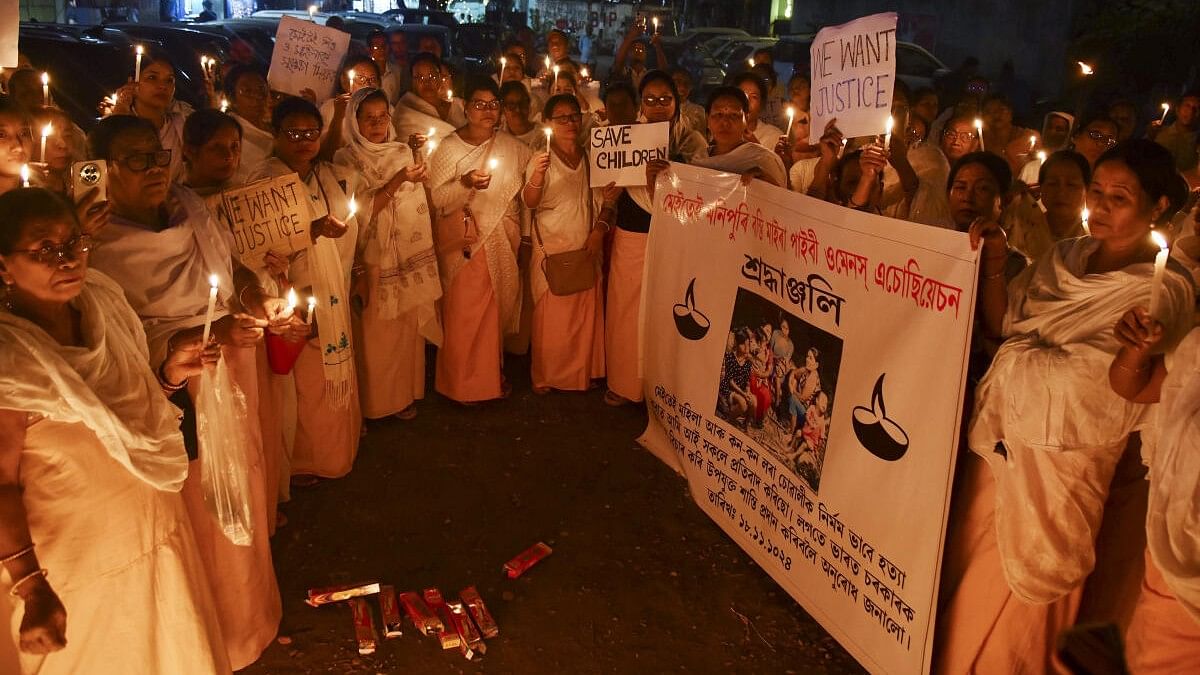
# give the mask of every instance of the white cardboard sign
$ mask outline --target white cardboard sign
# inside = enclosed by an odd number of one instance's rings
[[[332,97],[335,91],[338,71],[348,50],[350,35],[344,32],[290,16],[283,16],[279,23],[268,76],[268,83],[271,89],[298,96],[306,89],[313,89],[319,102]]]
[[[811,67],[811,122],[809,143],[817,144],[829,120],[836,119],[838,128],[848,138],[886,133],[886,122],[890,114],[896,70],[896,37],[897,13],[889,12],[860,18],[845,24],[820,30],[810,47]]]
[[[589,132],[590,187],[602,187],[612,183],[620,187],[646,184],[646,164],[655,159],[668,160],[670,126],[668,122],[648,124],[595,126]]]

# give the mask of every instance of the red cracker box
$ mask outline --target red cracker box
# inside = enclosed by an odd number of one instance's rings
[[[460,598],[463,602],[468,612],[484,638],[489,639],[495,638],[499,632],[498,626],[488,610],[481,597],[474,586],[470,586],[460,591]]]
[[[481,656],[487,651],[481,636],[461,602],[457,601],[450,601],[445,603],[450,615],[450,619],[461,640],[460,647],[465,657],[469,660],[473,657],[472,652],[478,652]]]
[[[510,579],[514,579],[519,577],[531,567],[552,553],[552,548],[541,541],[523,552],[508,562],[504,564],[504,569]]]
[[[382,586],[379,596],[380,605],[385,637],[393,638],[402,636],[402,619],[394,587],[390,586]]]
[[[376,635],[371,608],[364,597],[353,597],[349,602],[353,615],[358,651],[361,655],[369,655],[375,652],[377,645]]]
[[[461,641],[457,632],[454,628],[442,595],[436,587],[423,590],[423,597],[427,605],[442,621],[443,629],[437,634],[443,650],[460,647]]]
[[[307,590],[306,603],[314,607],[364,596],[379,593],[380,587],[379,582],[371,582],[341,585]]]
[[[414,625],[423,635],[437,634],[442,632],[444,627],[440,618],[431,610],[416,592],[404,592],[399,595],[400,601]]]

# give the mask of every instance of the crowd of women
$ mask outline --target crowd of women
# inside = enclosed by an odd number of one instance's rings
[[[11,591],[13,654],[23,672],[222,672],[251,665],[276,634],[282,610],[268,542],[291,488],[348,474],[367,418],[413,419],[425,394],[427,345],[436,346],[433,389],[464,406],[508,397],[504,354],[528,352],[534,392],[585,391],[604,382],[609,405],[640,403],[638,316],[655,184],[671,163],[650,162],[644,186],[592,188],[582,138],[593,125],[668,122],[671,160],[733,173],[857,209],[967,233],[981,252],[970,418],[947,547],[935,665],[940,672],[1041,672],[1057,667],[1055,643],[1061,632],[1084,620],[1109,622],[1123,629],[1129,662],[1140,672],[1172,672],[1200,662],[1200,451],[1195,439],[1200,333],[1192,332],[1200,245],[1193,244],[1186,175],[1194,179],[1200,94],[1182,97],[1173,126],[1148,125],[1161,144],[1136,137],[1127,102],[1087,121],[1053,111],[1037,131],[1014,125],[1012,104],[973,80],[953,103],[897,83],[893,104],[897,134],[846,140],[834,122],[810,145],[807,79],[777,82],[769,50],[698,106],[686,70],[668,69],[657,40],[632,28],[603,87],[569,57],[568,37],[552,31],[541,61],[519,42],[506,46],[496,77],[459,83],[432,43],[410,58],[402,33],[371,35],[363,53],[346,59],[333,98],[279,95],[253,66],[223,67],[210,83],[212,108],[194,111],[174,98],[175,66],[151,49],[87,137],[60,111],[18,85],[33,71],[11,73],[0,121],[0,556]],[[196,392],[218,361],[230,372],[225,395],[246,400],[236,433],[244,436],[253,540],[235,545],[213,521],[198,469]],[[249,268],[238,258],[221,205],[222,192],[257,179],[294,174],[305,184],[315,206],[309,245]],[[1160,300],[1148,310],[1154,229],[1173,243]],[[75,191],[70,165],[83,158],[107,162],[107,191]],[[778,381],[776,398],[818,401],[820,383]],[[278,372],[269,349],[294,344],[295,363]],[[214,281],[218,300],[210,331],[207,308]],[[35,156],[36,130],[53,129]]]

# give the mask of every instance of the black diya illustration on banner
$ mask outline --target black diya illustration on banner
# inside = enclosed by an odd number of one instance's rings
[[[739,289],[735,300],[719,378],[715,414],[753,439],[817,491],[826,457],[827,442],[842,354],[843,340],[785,311],[771,301],[745,289]]]
[[[856,436],[863,447],[877,457],[887,461],[896,461],[903,457],[909,446],[909,438],[907,433],[897,422],[887,417],[883,386],[886,373],[880,375],[874,386],[870,407],[857,406],[852,410],[853,426]]]
[[[694,277],[690,282],[685,293],[684,302],[673,305],[673,313],[675,325],[680,336],[688,340],[697,341],[704,339],[712,324],[707,316],[696,308],[694,288],[696,281]]]

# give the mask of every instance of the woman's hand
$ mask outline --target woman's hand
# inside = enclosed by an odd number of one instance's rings
[[[76,204],[75,209],[83,233],[93,235],[108,223],[110,212],[110,203],[106,201],[102,202],[98,201],[99,193],[99,188],[92,188],[85,193]]]
[[[470,189],[479,190],[486,190],[490,184],[491,178],[491,174],[478,170],[471,170],[460,178],[461,184]]]
[[[202,330],[197,328],[176,334],[169,342],[167,356],[162,367],[162,372],[169,384],[179,384],[202,372],[204,367],[214,365],[220,357],[220,345],[211,341],[202,347]]]
[[[212,329],[212,335],[219,344],[240,347],[252,346],[263,338],[263,330],[270,324],[264,319],[259,319],[247,314],[237,313],[228,315],[214,322]]]
[[[1114,329],[1115,335],[1122,346],[1141,355],[1147,355],[1155,352],[1162,342],[1164,335],[1163,325],[1149,315],[1146,308],[1138,306],[1127,311],[1116,324]]]
[[[534,170],[531,182],[541,185],[544,184],[544,178],[547,173],[550,166],[551,159],[549,147],[545,152],[539,153],[533,157],[532,161]]]
[[[786,167],[790,169],[793,163],[791,148],[791,143],[787,133],[779,138],[774,149],[775,154],[780,157]]]
[[[316,93],[313,89],[309,88],[303,88],[300,93],[300,97],[303,98],[313,104],[318,105]]]
[[[600,228],[593,228],[586,240],[585,247],[594,261],[598,264],[602,261],[603,254],[604,230]]]
[[[327,215],[313,222],[310,232],[311,239],[315,243],[318,238],[323,236],[332,239],[338,239],[345,235],[348,231],[348,224],[331,215]]]
[[[410,134],[407,140],[407,146],[415,152],[420,150],[428,140],[424,134]]]
[[[657,159],[649,161],[646,166],[647,186],[652,189],[656,183],[658,175],[664,171],[669,170],[670,166],[669,160]]]
[[[116,99],[116,103],[112,108],[112,114],[117,115],[127,115],[132,114],[132,108],[139,85],[131,78],[115,92]]]
[[[18,590],[24,605],[24,611],[19,630],[19,647],[22,652],[30,654],[46,654],[63,649],[66,645],[65,629],[66,625],[66,611],[61,601],[43,577],[39,576],[24,583]]]
[[[980,217],[973,221],[968,232],[972,250],[978,250],[982,243],[983,251],[983,257],[988,258],[1008,257],[1008,247],[1006,235],[996,219]]]
[[[411,164],[400,170],[397,175],[401,180],[401,182],[408,182],[416,184],[421,183],[425,183],[429,180],[428,168],[426,164],[422,163],[420,164]]]
[[[836,123],[837,121],[835,117],[829,121],[826,126],[823,134],[818,143],[822,161],[835,162],[844,146],[844,137],[841,131],[837,128]]]
[[[873,143],[864,147],[860,155],[859,163],[862,174],[862,180],[872,180],[883,171],[887,164],[888,160],[888,155],[881,144]]]
[[[615,181],[604,186],[601,190],[603,205],[606,208],[615,208],[617,201],[625,188],[616,186]]]
[[[334,119],[340,119],[344,118],[344,114],[352,95],[348,93],[344,93],[334,97]]]

